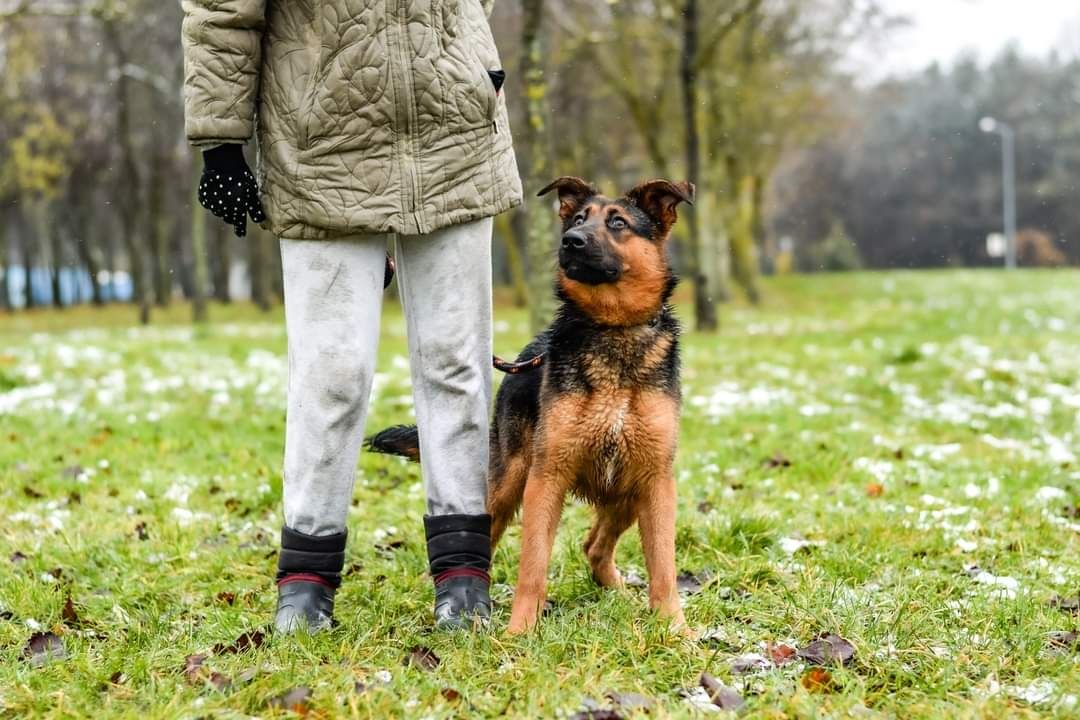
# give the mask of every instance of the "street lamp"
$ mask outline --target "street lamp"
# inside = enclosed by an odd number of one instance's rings
[[[979,129],[985,133],[995,133],[1002,136],[1002,170],[1004,230],[1006,241],[1005,267],[1011,270],[1016,268],[1017,255],[1016,240],[1016,205],[1015,182],[1015,133],[1008,124],[988,116],[979,120]]]

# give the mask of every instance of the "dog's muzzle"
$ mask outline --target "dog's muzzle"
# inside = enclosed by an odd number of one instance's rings
[[[563,235],[559,254],[560,267],[568,278],[583,283],[592,285],[616,282],[621,278],[621,264],[617,258],[592,237],[577,229],[570,229]]]

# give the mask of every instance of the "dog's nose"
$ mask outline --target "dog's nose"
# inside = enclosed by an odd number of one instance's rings
[[[585,248],[587,243],[587,239],[585,235],[579,231],[571,229],[564,234],[562,238],[562,247],[565,249],[575,249],[580,250]]]

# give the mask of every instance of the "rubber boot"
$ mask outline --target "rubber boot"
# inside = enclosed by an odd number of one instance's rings
[[[313,633],[328,629],[333,625],[334,596],[340,584],[344,561],[347,532],[326,536],[311,536],[283,526],[277,576],[278,598],[275,620],[275,631],[288,635],[301,629]]]
[[[486,515],[450,515],[428,516],[424,518],[431,575],[435,586],[435,599],[434,612],[436,627],[440,629],[472,628],[476,622],[486,623],[491,613],[491,602],[489,592],[490,579],[489,575],[491,546],[490,535],[491,517]]]

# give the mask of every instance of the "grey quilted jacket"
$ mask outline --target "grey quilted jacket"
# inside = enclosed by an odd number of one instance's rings
[[[184,0],[185,114],[188,140],[199,146],[247,140],[257,134],[261,193],[272,233],[290,239],[323,239],[366,232],[427,233],[438,228],[496,214],[521,203],[521,186],[514,157],[503,94],[497,92],[487,71],[502,69],[487,19],[492,0],[285,0]]]

